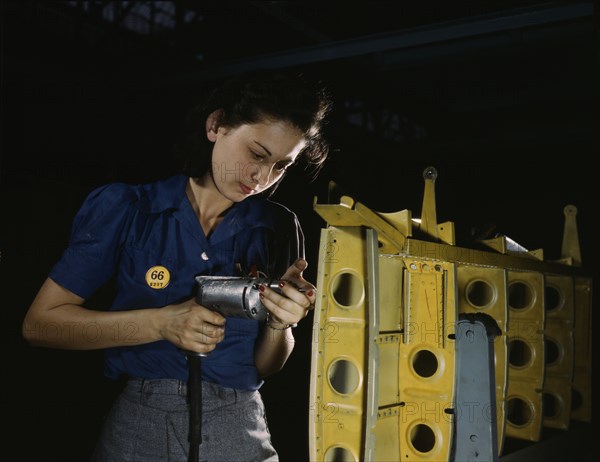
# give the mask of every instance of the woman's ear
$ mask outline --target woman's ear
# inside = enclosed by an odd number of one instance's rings
[[[222,108],[214,111],[207,117],[206,122],[206,134],[209,141],[214,142],[216,141],[221,118],[223,112]]]

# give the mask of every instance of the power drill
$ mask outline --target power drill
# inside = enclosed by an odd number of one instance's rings
[[[197,276],[195,279],[198,284],[198,290],[196,299],[197,303],[226,317],[232,317],[245,318],[264,322],[268,315],[268,311],[260,300],[260,286],[264,285],[282,294],[280,286],[281,280],[274,280],[263,278],[216,276]]]
[[[280,281],[263,278],[216,276],[195,276],[198,287],[196,299],[197,303],[226,317],[246,318],[251,320],[264,321],[268,315],[268,311],[261,301],[259,286],[264,285],[281,294]],[[200,353],[189,351],[183,351],[187,357],[189,369],[188,392],[190,411],[189,431],[188,440],[190,444],[189,461],[195,462],[199,461],[199,448],[202,441],[201,422],[201,379],[200,358],[209,355],[205,353]],[[303,292],[305,289],[297,289]]]

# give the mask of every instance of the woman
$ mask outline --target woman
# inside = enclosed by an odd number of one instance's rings
[[[327,157],[327,147],[320,129],[331,104],[323,88],[299,76],[261,72],[233,79],[211,93],[204,104],[192,113],[177,151],[185,160],[185,174],[146,185],[109,184],[91,193],[75,217],[70,243],[36,296],[24,320],[23,332],[29,342],[36,345],[74,349],[106,349],[105,375],[114,379],[126,377],[128,382],[109,415],[93,459],[97,461],[186,461],[188,451],[187,362],[182,350],[208,354],[202,361],[202,431],[201,460],[278,460],[270,439],[259,391],[263,378],[281,369],[292,351],[294,339],[291,329],[314,305],[317,290],[301,276],[305,268],[303,234],[295,215],[285,207],[267,199],[289,168],[301,159],[318,168]],[[261,301],[270,313],[266,323],[223,316],[195,303],[195,275],[261,276],[283,280],[278,291],[261,284]],[[117,281],[117,294],[108,312],[85,309],[85,300],[114,275]],[[62,334],[44,338],[39,333],[49,324],[65,327]]]

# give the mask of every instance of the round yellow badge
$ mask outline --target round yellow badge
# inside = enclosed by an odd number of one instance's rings
[[[162,289],[168,286],[170,279],[170,273],[166,267],[162,266],[152,266],[147,272],[145,278],[148,286],[154,289]]]

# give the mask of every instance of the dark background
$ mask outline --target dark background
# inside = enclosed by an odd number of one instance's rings
[[[455,221],[459,244],[469,245],[474,231],[492,226],[529,249],[543,248],[548,260],[560,258],[564,205],[576,204],[584,267],[595,275],[593,247],[598,119],[598,16],[593,3],[517,1],[432,4],[377,1],[363,2],[229,2],[225,1],[117,2],[2,1],[1,6],[1,183],[2,199],[1,260],[4,379],[2,414],[9,431],[0,453],[0,460],[84,461],[93,446],[103,418],[120,386],[102,378],[102,353],[61,351],[29,347],[21,337],[20,324],[33,297],[68,241],[71,220],[90,190],[111,181],[144,182],[166,177],[179,169],[170,151],[180,121],[208,85],[237,72],[261,67],[294,68],[319,77],[330,87],[336,104],[327,131],[333,153],[319,177],[312,182],[302,171],[292,172],[274,197],[297,212],[307,236],[308,280],[316,280],[319,231],[325,224],[311,209],[314,195],[325,201],[328,180],[333,179],[355,198],[382,213],[410,208],[419,217],[423,190],[422,170],[432,164],[440,173],[436,182],[438,221]],[[262,390],[268,409],[271,432],[282,461],[307,461],[307,423],[311,317],[296,329],[297,346],[284,371],[268,379]],[[108,293],[99,293],[90,303],[106,306]]]

